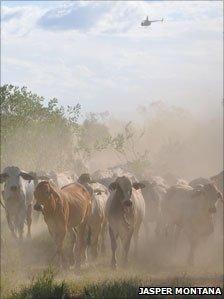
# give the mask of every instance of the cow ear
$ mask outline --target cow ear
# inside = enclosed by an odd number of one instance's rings
[[[60,195],[59,194],[55,189],[56,186],[50,182],[49,183],[50,189],[50,193],[51,193],[58,199],[56,200],[60,200]]]
[[[8,174],[6,173],[1,173],[0,176],[0,183],[4,183],[6,180],[8,176]]]
[[[94,180],[90,180],[89,184],[90,183],[91,184],[98,183]]]
[[[37,177],[33,174],[24,172],[20,172],[20,176],[25,180],[26,180],[30,181],[35,179]]]
[[[140,189],[141,189],[145,188],[145,184],[144,184],[141,182],[136,182],[132,184],[132,187],[137,190]]]
[[[117,182],[113,182],[109,185],[108,189],[111,191],[116,190],[118,186],[118,183]]]

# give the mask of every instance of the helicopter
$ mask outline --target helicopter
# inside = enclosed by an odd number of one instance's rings
[[[163,22],[163,18],[160,20],[149,20],[148,17],[148,15],[145,21],[144,19],[141,23],[141,26],[150,26],[152,22]]]

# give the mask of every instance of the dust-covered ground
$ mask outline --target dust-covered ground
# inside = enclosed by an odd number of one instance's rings
[[[165,242],[156,236],[153,230],[145,232],[142,228],[139,244],[139,251],[138,256],[134,258],[133,250],[130,251],[128,267],[124,269],[118,262],[118,270],[112,271],[110,267],[110,258],[111,252],[110,248],[109,237],[107,239],[107,251],[105,256],[101,256],[95,261],[88,260],[88,263],[83,266],[81,270],[77,272],[74,267],[66,270],[56,268],[52,260],[55,250],[54,244],[47,230],[46,225],[41,217],[32,225],[32,240],[26,239],[21,243],[12,239],[5,221],[4,210],[2,210],[1,228],[2,232],[1,257],[1,298],[36,298],[37,294],[41,298],[52,298],[62,298],[60,294],[70,294],[71,298],[104,298],[118,298],[119,294],[124,298],[133,298],[133,291],[135,296],[139,286],[195,286],[199,287],[208,286],[218,286],[223,287],[223,239],[221,238],[220,231],[217,231],[197,249],[195,265],[190,267],[186,262],[188,250],[188,245],[184,237],[180,238],[177,248],[173,248],[172,242]],[[88,297],[89,292],[91,296]]]

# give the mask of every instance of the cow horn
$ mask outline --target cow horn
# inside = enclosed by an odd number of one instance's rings
[[[30,180],[32,180],[36,179],[36,175],[35,174],[23,172],[21,170],[20,175],[24,180],[32,181]]]

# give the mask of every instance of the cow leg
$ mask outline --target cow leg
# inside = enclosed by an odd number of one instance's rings
[[[81,263],[86,264],[87,264],[88,250],[88,248],[91,244],[91,231],[90,227],[86,225],[84,230],[85,230],[83,238],[83,247],[81,259]]]
[[[27,234],[27,238],[30,239],[31,239],[31,231],[32,215],[32,205],[30,205],[32,204],[28,205],[27,210],[26,221],[27,219],[27,230],[28,228]]]
[[[134,254],[135,258],[137,258],[138,252],[138,245],[139,235],[139,231],[141,223],[139,224],[138,224],[133,234],[134,242]]]
[[[134,240],[134,255],[136,259],[138,255],[138,244],[139,236],[137,231],[136,234],[135,232],[133,236]]]
[[[18,227],[19,240],[20,238],[21,242],[23,239],[24,225],[24,223],[21,223]]]
[[[128,236],[126,238],[122,240],[123,250],[123,261],[122,263],[124,267],[126,267],[128,263],[128,255],[130,247],[131,242],[132,234],[128,234]]]
[[[69,259],[69,264],[72,265],[74,264],[74,247],[76,239],[76,235],[74,231],[71,229],[69,232],[69,246],[68,251],[69,255],[68,253]]]
[[[105,246],[106,242],[106,237],[107,227],[107,223],[103,223],[101,230],[101,254],[104,255],[106,254],[106,244]]]
[[[59,260],[59,265],[61,268],[63,261],[63,245],[67,230],[66,231],[66,226],[64,226],[60,228],[55,234],[55,241],[57,248],[57,253]]]
[[[93,228],[92,227],[91,234],[91,255],[93,260],[94,260],[98,257],[98,253],[99,237],[101,229],[101,226],[99,225],[97,226]]]
[[[175,225],[174,232],[174,238],[173,242],[174,250],[176,251],[178,246],[179,236],[180,238],[181,227],[179,225]]]
[[[56,239],[57,249],[56,254],[58,258],[58,263],[60,268],[62,266],[63,258],[63,237],[59,236],[57,236]]]
[[[82,223],[79,228],[78,230],[76,246],[75,247],[75,265],[77,270],[79,270],[81,266],[81,262],[83,257],[85,256],[86,252],[87,243],[85,240],[86,234],[86,223]]]
[[[165,228],[165,224],[162,222],[164,221],[158,220],[157,224],[156,222],[155,235],[159,237],[164,237]]]
[[[196,247],[197,246],[197,242],[196,238],[192,236],[188,236],[189,241],[190,245],[190,248],[188,256],[188,264],[191,266],[195,265],[194,264],[194,259]]]
[[[145,219],[144,224],[144,228],[147,240],[149,240],[149,232],[150,226],[149,228],[149,223],[148,219]]]
[[[10,216],[8,212],[6,212],[6,217],[8,225],[13,237],[16,239],[17,239],[17,236],[15,232],[15,229]]]
[[[111,242],[112,256],[111,263],[111,267],[114,269],[116,269],[117,265],[116,257],[117,241],[117,236],[116,236],[110,226],[109,229],[109,233]]]
[[[87,264],[88,251],[87,249],[89,244],[90,246],[91,236],[91,231],[88,225],[87,227],[87,224],[84,224],[84,226],[83,231],[84,229],[83,238],[83,246],[81,248],[81,263],[86,264]],[[90,232],[90,236],[89,234]]]

